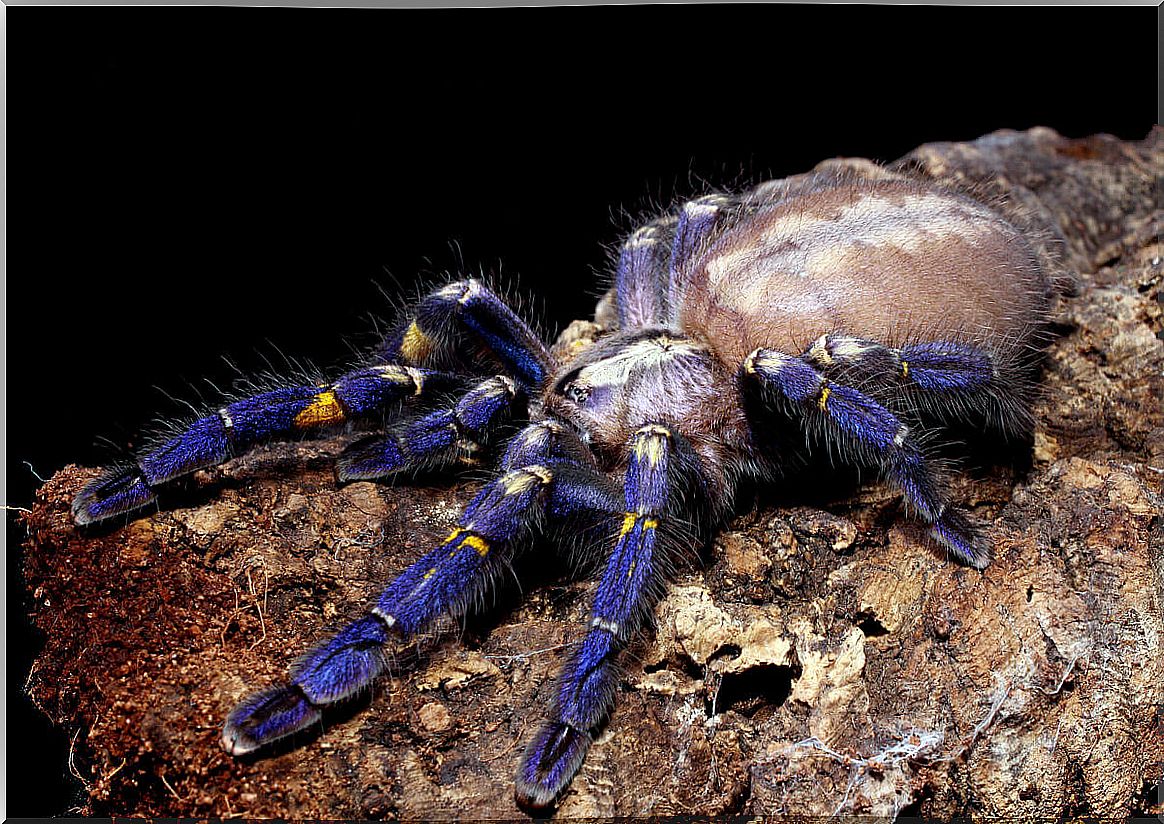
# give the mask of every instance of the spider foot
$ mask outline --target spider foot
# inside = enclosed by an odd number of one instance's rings
[[[114,470],[87,484],[75,498],[72,504],[72,513],[76,524],[83,526],[143,507],[155,500],[156,495],[143,476],[139,467],[132,467]]]
[[[318,708],[307,699],[299,688],[294,686],[282,686],[253,694],[236,705],[224,723],[221,739],[222,748],[231,756],[239,756],[253,751],[273,741],[286,737],[319,721],[321,716]]]
[[[978,523],[960,511],[951,508],[945,510],[935,521],[930,531],[931,537],[948,550],[960,561],[979,570],[986,568],[990,564],[989,542]]]
[[[592,743],[591,735],[562,722],[547,722],[532,740],[523,757],[515,782],[515,797],[518,804],[526,808],[541,809],[551,806],[577,773]]]

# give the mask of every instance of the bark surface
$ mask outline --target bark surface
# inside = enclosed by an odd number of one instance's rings
[[[999,464],[970,465],[954,479],[956,499],[990,524],[996,559],[983,573],[948,563],[902,510],[900,496],[879,483],[795,498],[777,494],[732,522],[707,551],[705,569],[682,571],[657,609],[657,628],[630,648],[618,707],[559,807],[558,817],[727,813],[849,813],[1048,817],[1162,812],[1158,784],[1164,776],[1164,528],[1161,492],[1164,453],[1161,206],[1156,185],[1164,172],[1164,130],[1133,144],[1102,135],[1074,141],[1036,129],[995,133],[969,143],[924,145],[899,163],[927,176],[980,186],[1021,206],[1028,222],[1061,236],[1065,269],[1077,279],[1076,291],[1058,299],[1032,448]],[[198,476],[161,512],[112,529],[81,533],[70,522],[69,500],[97,470],[67,466],[45,485],[31,514],[25,576],[46,643],[26,684],[35,702],[74,739],[73,762],[90,795],[84,812],[98,815],[317,818],[514,818],[513,774],[524,744],[546,712],[556,671],[581,632],[592,588],[532,552],[518,567],[523,593],[511,586],[469,629],[453,628],[398,664],[370,694],[327,718],[326,729],[256,758],[232,759],[218,745],[222,719],[244,693],[283,679],[290,659],[354,616],[391,576],[446,535],[472,488],[466,481],[439,487],[335,484],[330,464],[343,439],[268,446]],[[873,172],[863,161],[830,161]]]

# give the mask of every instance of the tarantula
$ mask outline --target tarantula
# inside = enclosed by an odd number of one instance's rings
[[[634,232],[620,249],[606,333],[559,364],[529,327],[480,281],[461,281],[432,292],[403,316],[368,364],[329,383],[275,389],[229,403],[124,467],[112,469],[77,495],[72,512],[81,525],[143,507],[170,480],[225,460],[260,442],[352,421],[391,422],[403,408],[413,413],[348,447],[337,462],[340,481],[387,478],[465,460],[510,434],[496,474],[469,503],[449,537],[392,580],[366,612],[294,664],[287,683],[244,697],[224,721],[221,743],[233,756],[246,753],[320,721],[322,708],[367,687],[385,666],[384,647],[420,634],[439,617],[468,611],[516,553],[541,533],[600,545],[605,562],[585,634],[560,674],[552,711],[522,756],[515,787],[518,802],[533,809],[552,805],[572,780],[615,700],[619,651],[649,620],[676,546],[705,542],[731,513],[737,488],[785,473],[808,444],[822,445],[846,463],[874,468],[901,490],[906,501],[955,560],[980,569],[989,562],[981,527],[950,504],[925,437],[952,423],[979,425],[1006,436],[1030,431],[1029,400],[1048,296],[1048,278],[1031,241],[1000,213],[961,193],[887,173],[874,179],[830,174],[763,185],[739,196],[704,196]]]

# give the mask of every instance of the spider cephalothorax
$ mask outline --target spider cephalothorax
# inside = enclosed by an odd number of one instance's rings
[[[648,619],[669,568],[668,551],[706,539],[728,516],[739,484],[762,482],[787,471],[797,444],[818,443],[850,463],[873,467],[902,490],[905,500],[956,560],[979,568],[988,564],[987,544],[974,523],[952,506],[924,445],[949,422],[983,426],[1006,435],[1029,430],[1027,402],[1047,299],[1047,276],[1030,241],[999,213],[964,195],[886,173],[872,179],[821,175],[790,183],[769,183],[737,197],[703,197],[635,232],[622,247],[613,286],[617,313],[602,336],[561,363],[505,304],[478,281],[458,282],[432,293],[406,313],[369,364],[325,385],[292,386],[234,401],[87,487],[74,502],[75,519],[85,525],[153,502],[159,485],[200,468],[221,462],[256,443],[352,421],[387,423],[382,433],[352,443],[338,462],[340,480],[384,478],[480,456],[503,441],[496,475],[468,505],[449,537],[392,581],[365,614],[300,659],[286,682],[240,701],[223,725],[222,744],[232,755],[248,752],[319,721],[321,709],[366,687],[383,669],[386,648],[423,633],[438,617],[467,611],[504,565],[536,537],[590,541],[601,548],[604,567],[585,634],[561,674],[550,716],[528,746],[515,779],[518,801],[532,807],[547,807],[568,786],[614,702],[619,652]],[[513,419],[528,421],[510,437]]]

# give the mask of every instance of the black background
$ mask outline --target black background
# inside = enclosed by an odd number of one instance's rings
[[[611,247],[653,203],[806,170],[825,157],[850,154],[891,161],[924,141],[972,139],[995,129],[1048,125],[1071,137],[1106,131],[1131,140],[1144,137],[1155,121],[1157,31],[1155,9],[1005,9],[750,5],[422,11],[258,9],[7,9],[7,471],[9,505],[27,506],[37,483],[24,462],[45,478],[69,461],[98,466],[116,453],[100,437],[124,449],[157,416],[184,414],[179,400],[212,403],[216,395],[202,379],[227,387],[236,373],[263,369],[281,353],[337,368],[373,338],[368,315],[392,312],[380,289],[397,297],[415,294],[418,275],[438,281],[447,271],[493,272],[533,306],[547,333],[591,312]],[[67,736],[36,715],[20,691],[39,640],[28,628],[17,545],[23,534],[10,515],[8,529],[8,814],[59,815],[72,804],[78,787],[66,774]]]

